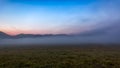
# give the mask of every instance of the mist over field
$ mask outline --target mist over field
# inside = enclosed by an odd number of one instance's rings
[[[30,44],[28,45],[32,44],[31,45],[35,44],[37,45],[42,44],[40,45],[45,44],[47,45],[48,43],[49,45],[56,44],[75,44],[90,43],[94,43],[109,44],[113,43],[116,44],[120,44],[120,26],[119,22],[115,23],[112,23],[111,25],[96,29],[88,31],[82,32],[82,33],[67,35],[60,36],[58,35],[59,36],[54,35],[50,36],[38,36],[37,38],[35,34],[35,38],[33,34],[29,35],[31,34],[18,35],[14,37],[15,36],[12,36],[9,38],[9,35],[6,34],[5,36],[5,34],[1,32],[0,43],[0,45],[26,45]],[[14,38],[17,37],[19,38]],[[6,37],[7,35],[8,37]]]
[[[40,45],[45,44],[47,45],[48,43],[48,45],[57,44],[56,46],[60,44],[84,44],[82,43],[86,44],[89,43],[87,44],[91,43],[106,44],[120,44],[119,40],[120,39],[109,36],[86,36],[88,37],[84,36],[83,37],[81,36],[73,36],[69,37],[71,36],[67,37],[61,37],[57,36],[59,37],[46,37],[32,38],[25,38],[11,39],[0,39],[0,44],[3,45],[26,45],[30,44],[28,45],[38,44],[36,45],[42,44]]]

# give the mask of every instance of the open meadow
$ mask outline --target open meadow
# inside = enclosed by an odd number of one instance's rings
[[[0,49],[0,68],[120,68],[120,46],[118,45],[111,45],[91,44],[87,44],[85,45],[73,45],[67,46],[69,45],[63,46],[64,45],[58,46],[41,46],[37,45],[33,46],[12,46],[14,47],[6,46],[1,46]]]

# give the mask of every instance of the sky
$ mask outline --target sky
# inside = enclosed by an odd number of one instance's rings
[[[91,30],[101,29],[112,25],[116,22],[118,23],[120,19],[120,13],[119,15],[120,9],[120,0],[0,0],[0,31],[1,31],[5,32],[11,35],[22,34],[20,33],[31,34],[78,34],[87,31],[93,31]]]

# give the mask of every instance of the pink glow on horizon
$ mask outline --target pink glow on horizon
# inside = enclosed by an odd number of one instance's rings
[[[72,32],[76,30],[72,30],[73,31],[69,30],[64,29],[66,30],[62,29],[64,30],[57,30],[59,31],[55,30],[15,30],[7,29],[3,29],[5,30],[0,30],[1,31],[6,33],[10,35],[24,34],[71,34],[74,33]],[[81,31],[82,33],[82,30]]]
[[[77,27],[73,26],[71,29],[71,27],[67,28],[69,27],[59,29],[55,28],[57,29],[40,29],[42,30],[38,29],[39,30],[31,29],[19,29],[7,27],[0,27],[0,31],[2,31],[10,35],[24,34],[77,34],[87,31],[89,31],[95,28],[96,25],[88,25],[90,26],[85,26]]]
[[[68,34],[64,32],[60,32],[56,33],[53,31],[48,31],[46,30],[47,31],[38,30],[40,31],[35,30],[37,31],[33,30],[35,31],[23,31],[25,30],[21,31],[9,30],[0,30],[10,35],[25,34]]]

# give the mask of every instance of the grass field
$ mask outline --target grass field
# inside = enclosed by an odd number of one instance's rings
[[[118,45],[94,45],[90,44],[88,45],[82,45],[78,46],[72,45],[74,46],[69,45],[71,46],[22,46],[4,47],[0,47],[0,68],[120,68],[120,46]]]

